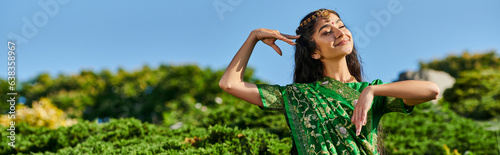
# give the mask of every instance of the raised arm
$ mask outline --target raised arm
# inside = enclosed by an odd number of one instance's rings
[[[236,54],[231,62],[227,68],[224,74],[219,82],[219,86],[225,91],[232,95],[242,99],[248,102],[258,106],[263,106],[257,86],[254,84],[243,81],[244,73],[249,59],[256,44],[259,40],[272,47],[278,54],[283,55],[280,49],[275,43],[276,39],[282,40],[292,45],[296,44],[290,39],[295,39],[299,36],[294,36],[286,35],[279,33],[279,31],[260,28],[252,31],[244,43]]]

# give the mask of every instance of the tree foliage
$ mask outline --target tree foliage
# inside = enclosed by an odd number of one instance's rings
[[[27,105],[30,105],[32,101],[38,100],[42,97],[46,97],[53,101],[56,106],[67,112],[70,117],[82,117],[89,120],[108,117],[113,118],[134,117],[144,121],[159,123],[162,122],[162,113],[166,111],[175,111],[179,113],[183,113],[190,110],[195,103],[200,103],[212,107],[216,105],[214,98],[221,95],[223,92],[218,86],[218,80],[222,75],[223,71],[213,71],[209,68],[205,69],[201,69],[195,65],[174,66],[172,65],[162,65],[156,69],[152,69],[145,65],[141,70],[130,72],[130,73],[120,68],[115,75],[106,69],[97,74],[91,71],[82,71],[80,74],[67,76],[62,74],[55,78],[50,77],[47,73],[41,74],[34,79],[28,82],[23,84],[22,94],[26,97]],[[247,68],[247,73],[244,79],[253,82],[259,82],[257,79],[251,78],[253,70]],[[7,109],[0,109],[4,111]]]
[[[487,70],[467,71],[461,72],[461,78],[458,79],[452,88],[445,91],[444,95],[444,99],[449,102],[451,108],[459,114],[469,118],[479,119],[482,120],[489,119],[495,116],[500,116],[500,69],[489,69]]]
[[[488,52],[471,54],[466,51],[461,56],[451,55],[443,59],[434,61],[427,63],[420,62],[421,69],[431,69],[444,71],[456,78],[456,81],[452,88],[449,89],[444,92],[444,99],[448,102],[442,102],[450,105],[444,105],[449,107],[460,115],[470,118],[482,120],[486,120],[495,117],[500,116],[500,58],[494,50]]]
[[[450,55],[443,59],[436,59],[430,62],[420,62],[420,69],[430,69],[442,71],[446,72],[452,76],[456,78],[460,77],[460,72],[465,71],[473,70],[494,69],[500,69],[500,57],[497,55],[496,50],[493,50],[482,53],[470,53],[466,51],[461,55]]]
[[[1,95],[0,96],[0,112],[5,113],[9,112],[10,110],[10,106],[11,106],[9,102],[6,101],[9,100],[10,97],[14,97],[10,95],[6,95],[7,93],[11,93],[12,91],[9,90],[9,86],[10,86],[8,82],[2,78],[1,80],[0,78],[0,94],[3,94]],[[18,98],[15,99],[18,100]]]

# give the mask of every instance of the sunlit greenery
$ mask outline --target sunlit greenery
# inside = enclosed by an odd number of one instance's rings
[[[59,127],[70,126],[78,122],[76,119],[68,119],[65,113],[52,104],[51,101],[43,97],[40,101],[35,101],[32,105],[32,109],[26,106],[21,104],[16,106],[15,115],[5,115],[0,116],[0,125],[8,126],[12,120],[18,123],[26,123],[31,126],[42,127],[47,127],[53,129],[55,129]],[[8,117],[11,116],[12,119]]]
[[[494,69],[500,69],[500,58],[498,55],[496,50],[489,50],[491,51],[483,52],[473,53],[466,51],[459,55],[452,54],[447,57],[443,59],[435,59],[429,62],[420,62],[420,69],[432,69],[446,72],[455,78],[460,77],[460,72],[465,71],[473,70]]]
[[[105,70],[98,73],[86,70],[76,75],[60,75],[54,78],[44,72],[30,81],[22,83],[20,94],[26,98],[25,110],[31,110],[31,119],[16,121],[16,149],[6,145],[8,138],[1,138],[0,154],[21,153],[25,154],[38,153],[76,154],[80,153],[103,154],[128,154],[132,153],[143,154],[222,154],[226,153],[237,154],[287,154],[291,147],[291,135],[282,112],[274,112],[264,111],[253,105],[223,92],[218,86],[218,82],[223,73],[223,69],[217,70],[190,65],[162,65],[156,68],[145,66],[141,70],[127,71],[120,69],[115,73]],[[443,59],[421,64],[422,68],[430,68],[449,72],[457,78],[456,84],[444,94],[444,99],[437,104],[425,103],[417,106],[412,114],[408,115],[396,113],[391,113],[382,117],[383,134],[381,136],[388,154],[442,154],[456,152],[462,154],[498,154],[498,135],[500,127],[497,118],[499,112],[500,76],[498,58],[495,53],[482,53],[448,57]],[[53,125],[37,125],[29,121],[44,112],[51,111],[58,114],[45,122],[54,123],[66,120],[78,120],[77,124]],[[245,80],[254,83],[264,83],[252,76],[253,69],[246,70]],[[6,115],[9,107],[6,96],[2,96],[0,110]],[[10,133],[6,132],[7,126],[0,126],[0,137],[5,137]],[[1,93],[6,94],[6,80],[0,80]],[[452,66],[456,62],[457,67],[438,69],[448,63]],[[475,68],[461,63],[468,63],[481,67]],[[44,106],[34,101],[43,101],[48,104]],[[481,118],[480,122],[475,120]]]
[[[500,116],[500,58],[496,52],[497,51],[490,51],[483,53],[476,53],[472,54],[465,51],[461,56],[451,55],[446,58],[439,60],[437,59],[427,63],[421,62],[420,64],[421,68],[440,70],[445,71],[456,78],[456,82],[451,89],[446,90],[444,94],[445,106],[449,106],[452,110],[465,117],[481,120],[487,120]]]

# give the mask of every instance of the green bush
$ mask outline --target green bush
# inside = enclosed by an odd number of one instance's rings
[[[450,55],[443,59],[438,59],[425,63],[420,61],[420,69],[431,69],[444,71],[456,78],[456,82],[453,87],[445,91],[443,96],[449,105],[443,105],[448,106],[457,113],[465,117],[481,120],[486,120],[495,117],[500,117],[500,58],[495,50],[493,50],[483,53],[477,53],[471,54],[466,51],[460,56],[454,55]]]
[[[14,96],[7,95],[5,94],[13,92],[9,90],[9,86],[10,86],[7,80],[4,80],[8,78],[4,77],[0,77],[0,94],[3,94],[1,95],[0,96],[0,110],[1,114],[9,113],[10,103],[6,101],[9,100],[9,97],[13,97]],[[19,83],[16,84],[19,85]],[[18,98],[15,99],[18,100]]]
[[[79,154],[83,153],[98,154],[177,154],[181,153],[190,154],[222,154],[226,153],[235,154],[286,154],[289,150],[291,146],[291,142],[290,138],[279,139],[276,135],[271,134],[261,129],[246,129],[244,130],[218,125],[205,128],[186,126],[176,130],[172,130],[167,127],[145,123],[141,123],[138,119],[112,119],[109,123],[99,124],[91,122],[85,122],[79,123],[70,127],[62,127],[54,130],[41,127],[31,127],[24,123],[20,124],[16,127],[16,143],[17,147],[14,149],[7,145],[0,145],[0,154],[25,154],[40,153],[51,154],[55,153],[60,154]],[[5,131],[6,127],[0,126],[0,130]],[[2,143],[7,143],[7,139],[2,138]],[[3,138],[8,132],[1,132]]]
[[[386,149],[389,154],[436,154],[445,152],[443,145],[445,144],[451,149],[457,149],[457,151],[462,153],[469,152],[473,152],[479,154],[496,154],[498,150],[495,131],[489,131],[484,128],[488,127],[479,124],[473,120],[461,117],[452,111],[433,104],[429,102],[416,106],[414,111],[409,115],[398,113],[389,113],[383,117],[381,123],[383,127],[384,137],[384,141]]]
[[[218,82],[224,70],[214,71],[209,68],[203,69],[195,65],[184,65],[180,66],[170,65],[162,65],[157,68],[151,68],[148,66],[143,66],[140,70],[128,72],[120,68],[115,74],[107,70],[96,73],[92,71],[85,70],[76,75],[65,75],[61,74],[57,77],[52,77],[47,73],[43,73],[31,80],[20,84],[23,89],[18,94],[23,94],[26,99],[26,103],[29,107],[33,101],[38,100],[43,97],[49,98],[57,107],[65,111],[70,117],[90,120],[107,117],[114,118],[134,117],[147,122],[151,122],[159,124],[163,121],[162,113],[166,111],[176,111],[180,113],[191,111],[195,103],[201,103],[208,106],[216,106],[215,98],[225,93],[218,87]],[[253,69],[247,68],[244,80],[255,83],[261,81],[252,77]],[[0,86],[4,86],[0,92],[7,92],[6,81],[0,80]],[[8,107],[1,103],[0,111],[7,111]]]
[[[143,123],[136,119],[131,118],[127,119],[113,119],[108,123],[98,124],[93,122],[83,121],[73,126],[50,129],[43,127],[32,127],[24,123],[18,124],[16,128],[16,149],[11,148],[7,145],[0,145],[0,154],[31,154],[35,153],[52,154],[79,154],[83,153],[98,154],[220,154],[228,153],[233,154],[288,154],[291,146],[291,140],[289,136],[280,137],[263,128],[251,129],[241,129],[237,127],[229,127],[225,125],[219,125],[204,127],[197,127],[189,125],[173,130],[166,126]],[[456,149],[459,153],[496,154],[496,137],[495,132],[484,130],[488,126],[481,125],[469,119],[463,118],[450,111],[430,103],[426,103],[418,106],[412,114],[408,115],[397,113],[390,113],[383,117],[382,121],[384,136],[383,140],[388,154],[438,154],[446,152],[446,148]],[[1,132],[1,137],[6,137],[8,132]],[[5,131],[6,127],[0,126],[0,131]],[[2,143],[7,143],[8,139],[2,138]]]
[[[207,105],[199,103],[194,103],[194,101],[189,101],[188,105],[190,110],[183,111],[173,110],[165,111],[163,114],[164,125],[170,126],[180,122],[184,124],[201,127],[208,128],[209,126],[222,125],[229,127],[237,127],[241,129],[262,129],[277,135],[281,138],[286,137],[290,137],[290,131],[287,125],[283,112],[273,111],[263,111],[256,106],[228,94],[222,94],[219,98],[223,101],[219,104],[213,105]],[[201,108],[196,108],[195,104],[200,104]]]
[[[428,62],[420,62],[420,69],[429,69],[438,70],[446,72],[455,78],[460,77],[460,72],[465,71],[475,70],[494,69],[500,69],[500,58],[497,54],[496,50],[493,50],[482,53],[470,53],[466,51],[460,55],[450,55],[443,59],[436,59],[432,61]]]
[[[459,114],[466,117],[470,118],[483,120],[490,119],[496,116],[500,115],[500,69],[495,70],[490,68],[489,70],[469,71],[460,72],[461,78],[458,79],[452,88],[448,89],[444,92],[444,99],[450,104],[450,108],[455,111]]]

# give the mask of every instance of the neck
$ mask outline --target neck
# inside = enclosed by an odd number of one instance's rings
[[[326,76],[345,83],[346,82],[354,82],[356,81],[354,77],[353,79],[348,69],[347,64],[345,57],[343,57],[339,60],[326,60],[322,61],[322,62],[324,66],[324,76]]]

